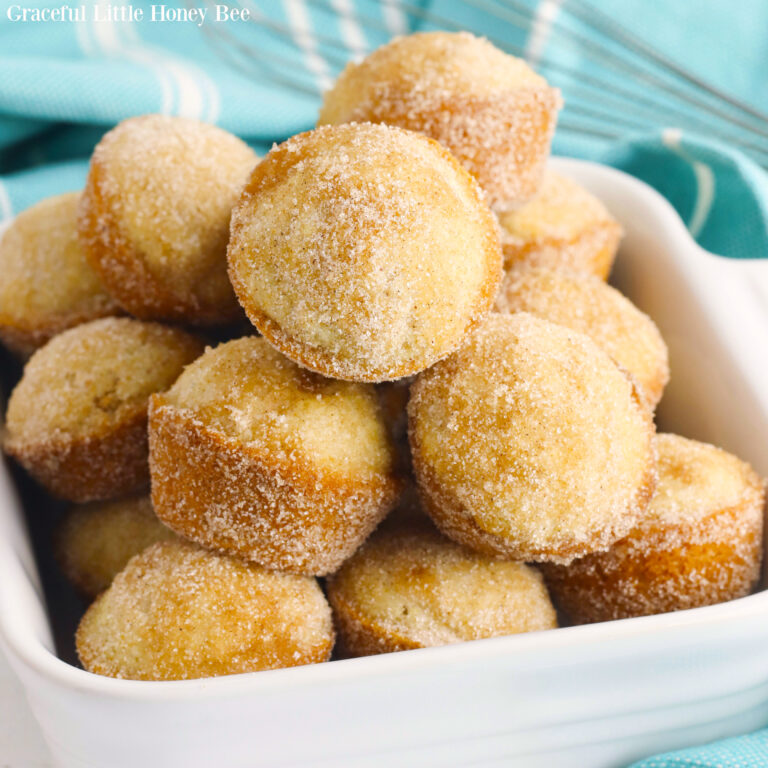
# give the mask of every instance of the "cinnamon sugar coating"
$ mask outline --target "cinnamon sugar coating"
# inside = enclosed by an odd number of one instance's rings
[[[156,543],[134,558],[87,611],[78,628],[76,640],[78,654],[85,670],[112,677],[138,680],[174,680],[210,677],[318,663],[329,659],[334,639],[329,607],[316,581],[307,577],[273,572],[251,563],[206,551],[194,544],[177,539]]]
[[[285,355],[301,365],[333,378],[371,382],[400,378],[418,372],[450,353],[490,308],[501,279],[501,256],[496,223],[475,181],[442,146],[424,136],[384,125],[351,124],[324,128],[295,136],[272,150],[255,169],[233,214],[228,256],[231,281],[248,316],[265,338]]]
[[[646,511],[632,531],[607,551],[590,555],[567,566],[546,566],[546,576],[556,602],[575,623],[584,623],[655,614],[713,604],[745,596],[757,585],[762,557],[765,485],[747,463],[716,447],[670,434],[658,434],[655,441],[658,472],[657,490]]]
[[[496,302],[497,311],[508,313],[527,312],[583,333],[591,338],[637,380],[650,407],[655,408],[669,379],[668,351],[665,343],[651,318],[638,310],[626,297],[594,276],[561,270],[521,267],[506,274]]]
[[[521,266],[532,266],[571,270],[595,275],[603,280],[608,278],[623,232],[620,225],[610,214],[603,203],[579,184],[550,170],[546,170],[540,190],[530,201],[517,209],[498,212],[505,269],[511,269]]]
[[[490,316],[457,353],[420,375],[412,387],[409,405],[409,433],[416,476],[426,511],[445,534],[470,548],[519,560],[567,563],[590,552],[603,550],[630,531],[644,510],[656,484],[651,440],[654,432],[651,414],[634,384],[589,337],[524,313]]]
[[[245,143],[222,129],[186,118],[154,115],[126,119],[102,138],[92,156],[88,178],[79,209],[79,236],[82,247],[110,294],[127,312],[144,319],[165,320],[203,326],[221,324],[238,319],[240,312],[226,273],[226,251],[231,210],[257,157]]]
[[[332,573],[365,539],[394,504],[401,484],[395,473],[394,451],[373,386],[326,379],[289,361],[260,338],[247,337],[213,348],[186,370],[169,392],[153,397],[150,409],[150,457],[153,505],[160,519],[180,534],[209,547],[239,555],[275,569],[314,575]]]
[[[113,498],[139,491],[148,484],[147,409],[149,395],[170,386],[185,366],[201,353],[202,346],[198,339],[180,330],[127,318],[103,318],[70,329],[56,336],[32,356],[9,400],[4,449],[53,494],[77,502]]]
[[[556,616],[541,576],[535,568],[521,563],[498,559],[463,548],[440,535],[427,520],[396,526],[385,523],[328,582],[328,597],[334,612],[342,655],[359,656],[435,646],[504,635],[555,628]]]
[[[485,191],[491,205],[502,209],[519,206],[534,196],[540,186],[561,101],[559,92],[551,87],[522,60],[503,53],[486,40],[467,33],[427,32],[397,38],[373,52],[360,62],[348,64],[334,85],[325,95],[318,125],[362,121],[385,123],[424,133],[447,147],[476,178]]]
[[[26,357],[59,332],[84,322],[120,312],[119,308],[104,290],[98,277],[88,262],[78,242],[76,226],[76,212],[80,192],[71,192],[43,200],[19,214],[0,237],[0,340],[19,356]]]
[[[152,544],[166,539],[175,538],[175,534],[157,519],[148,496],[136,496],[108,502],[96,502],[72,507],[61,522],[56,532],[55,551],[57,561],[66,576],[80,592],[92,598],[108,587],[114,578],[125,566],[129,560]]]

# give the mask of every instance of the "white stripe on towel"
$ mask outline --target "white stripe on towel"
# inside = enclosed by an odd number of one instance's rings
[[[339,24],[344,42],[356,61],[361,59],[366,55],[368,47],[367,41],[363,30],[356,19],[355,11],[350,0],[331,0],[331,5],[339,16]]]
[[[94,42],[104,55],[123,58],[134,61],[145,66],[154,72],[161,90],[161,102],[159,111],[163,114],[173,114],[174,96],[173,82],[166,69],[154,60],[147,56],[145,51],[133,43],[124,43],[119,37],[115,23],[111,21],[93,21],[92,25]],[[109,0],[98,0],[98,4],[105,9],[102,16],[106,16],[106,8]]]
[[[311,25],[306,6],[303,0],[283,0],[286,14],[292,30],[292,34],[295,44],[302,49],[307,67],[315,76],[321,91],[329,90],[333,82],[327,61],[318,53],[316,42],[312,34]]]
[[[662,143],[691,165],[697,184],[697,194],[692,213],[687,227],[692,237],[697,238],[706,223],[714,201],[715,193],[715,176],[711,167],[690,155],[681,145],[682,133],[681,129],[669,128],[662,131]]]
[[[175,114],[186,117],[214,122],[219,118],[220,101],[217,87],[206,73],[195,65],[164,50],[143,43],[133,22],[102,21],[93,23],[94,38],[103,54],[124,58],[143,65],[153,71],[161,89],[160,111],[164,114]],[[107,0],[97,0],[105,9],[103,17],[109,16],[106,12]]]
[[[393,36],[398,36],[407,34],[409,28],[408,23],[408,18],[406,14],[399,5],[400,0],[381,0],[382,9],[384,20],[388,29]]]
[[[533,67],[538,64],[543,54],[551,34],[553,24],[565,0],[541,0],[531,23],[531,30],[525,48],[525,58]]]
[[[134,24],[127,24],[126,31],[130,44],[127,52],[149,64],[172,79],[175,85],[177,97],[174,114],[215,123],[219,117],[220,103],[218,88],[211,78],[200,68],[186,59],[178,57],[164,50],[143,43]]]

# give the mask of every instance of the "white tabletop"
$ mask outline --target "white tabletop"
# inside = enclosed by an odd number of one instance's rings
[[[53,764],[39,728],[29,708],[20,683],[10,668],[0,649],[0,767],[5,768],[52,768]]]

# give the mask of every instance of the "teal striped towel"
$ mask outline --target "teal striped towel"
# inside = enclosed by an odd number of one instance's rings
[[[566,100],[554,151],[607,162],[647,180],[670,199],[703,247],[728,257],[751,258],[768,256],[768,182],[763,168],[736,149],[746,132],[679,99],[661,96],[666,90],[629,77],[605,58],[615,43],[573,14],[585,0],[558,0],[470,3],[450,0],[410,1],[408,15],[397,0],[300,0],[242,1],[238,7],[251,10],[251,22],[216,21],[212,4],[204,23],[151,19],[151,4],[143,0],[86,0],[83,21],[22,22],[14,0],[3,0],[0,21],[0,219],[9,217],[44,196],[81,186],[88,154],[102,133],[125,116],[150,112],[180,114],[214,122],[246,138],[258,150],[314,124],[320,95],[347,58],[361,55],[398,33],[453,25],[483,33],[515,53],[524,54],[563,91]],[[763,0],[697,0],[694,14],[691,3],[649,3],[644,0],[590,0],[620,20],[624,28],[662,49],[710,82],[750,104],[768,106],[768,7]],[[656,115],[643,109],[618,109],[610,87],[584,89],[595,80],[637,94],[639,107],[652,91],[703,130],[697,134],[653,122]],[[768,128],[749,118],[764,152],[752,155],[768,163]],[[62,8],[60,0],[35,0],[34,8]],[[129,7],[144,11],[143,21],[123,20]],[[320,43],[312,33],[339,41],[334,47]],[[168,14],[188,7],[168,2]],[[584,38],[598,47],[585,49]],[[746,117],[732,108],[734,119]]]
[[[701,91],[675,79],[671,96],[645,62],[642,76],[629,77],[616,62],[628,49],[608,30],[595,30],[596,8],[601,9],[631,32],[741,101],[768,110],[768,4],[763,0],[700,0],[696,2],[652,3],[647,0],[491,0],[471,3],[454,0],[408,0],[408,14],[399,0],[240,0],[238,7],[250,10],[252,22],[218,21],[151,21],[151,3],[134,0],[131,7],[144,12],[144,20],[129,19],[127,0],[85,0],[85,19],[74,21],[20,21],[15,0],[2,0],[0,20],[0,221],[46,196],[78,188],[83,184],[90,150],[106,130],[129,115],[156,112],[183,115],[213,122],[240,135],[258,150],[314,124],[321,94],[348,58],[362,55],[395,35],[423,28],[467,28],[491,38],[511,52],[524,55],[563,92],[566,102],[555,142],[555,152],[608,162],[649,182],[672,202],[696,239],[709,251],[735,258],[768,257],[768,178],[762,166],[768,163],[768,123],[715,100],[710,111],[695,107]],[[701,767],[746,768],[768,767],[768,733],[762,733],[645,761],[637,768]],[[661,118],[647,106],[649,99],[664,102],[678,119]],[[33,7],[50,10],[63,7],[59,0],[34,0]],[[165,8],[177,15],[193,5],[167,1]],[[622,92],[633,97],[618,104],[615,96]],[[583,10],[588,1],[593,10],[585,18]],[[328,46],[320,38],[339,41]]]

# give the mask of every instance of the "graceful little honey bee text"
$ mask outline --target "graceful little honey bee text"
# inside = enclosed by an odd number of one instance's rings
[[[247,8],[223,4],[201,7],[180,7],[162,4],[152,4],[148,6],[138,6],[106,3],[90,5],[31,6],[12,4],[6,10],[6,19],[11,22],[34,23],[45,22],[82,23],[87,22],[106,23],[136,23],[147,22],[151,23],[192,24],[199,27],[208,22],[223,23],[251,20],[251,11]]]

